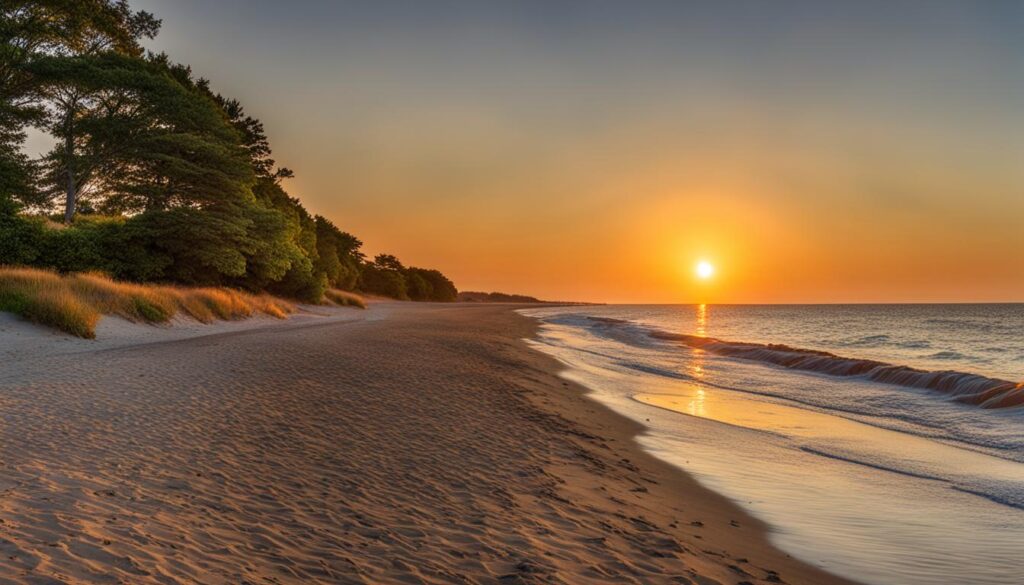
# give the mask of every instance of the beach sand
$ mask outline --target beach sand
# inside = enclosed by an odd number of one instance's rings
[[[375,302],[368,311],[336,310],[277,323],[223,324],[183,331],[110,324],[97,342],[53,338],[23,323],[0,322],[0,583],[817,583],[845,582],[788,557],[768,544],[765,527],[681,472],[641,452],[633,438],[643,429],[584,397],[584,390],[558,377],[559,364],[524,344],[538,325],[503,305],[425,305]]]

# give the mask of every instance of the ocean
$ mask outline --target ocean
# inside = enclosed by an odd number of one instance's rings
[[[564,375],[588,388],[593,398],[647,426],[638,440],[649,452],[689,472],[708,487],[726,495],[772,527],[772,540],[786,552],[831,571],[870,584],[1019,583],[1024,567],[1018,544],[1024,541],[1024,335],[1024,304],[926,305],[615,305],[530,308],[521,311],[543,323],[534,347],[559,359],[567,368]]]

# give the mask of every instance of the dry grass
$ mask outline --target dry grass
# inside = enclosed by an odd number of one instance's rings
[[[328,303],[340,306],[352,306],[364,309],[366,308],[366,303],[364,298],[356,294],[338,289],[327,289],[324,294],[325,299]]]
[[[116,315],[135,322],[166,323],[180,313],[208,324],[216,319],[227,320],[241,319],[257,314],[264,314],[283,319],[295,309],[290,303],[267,295],[253,295],[229,289],[147,285],[118,282],[98,273],[84,273],[63,276],[50,271],[25,268],[0,267],[0,311],[13,312],[40,324],[53,327],[80,337],[91,338],[95,337],[95,326],[101,315]]]

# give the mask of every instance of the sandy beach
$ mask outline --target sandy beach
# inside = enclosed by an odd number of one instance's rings
[[[427,583],[844,583],[777,550],[767,540],[766,527],[679,471],[642,452],[633,439],[643,429],[585,397],[585,390],[558,377],[560,364],[525,345],[538,325],[507,306],[374,303],[368,311],[340,310],[278,322],[260,321],[181,329],[136,326],[100,331],[96,342],[46,336],[24,324],[5,320],[0,328],[5,363],[0,371],[0,583]]]

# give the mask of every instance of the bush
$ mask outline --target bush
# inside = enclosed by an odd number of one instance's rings
[[[18,208],[11,200],[0,195],[0,264],[31,264],[37,261],[44,236],[44,220],[37,218],[25,218],[17,214]]]
[[[327,277],[321,273],[313,273],[312,264],[304,258],[291,268],[281,281],[271,284],[266,288],[269,292],[306,302],[316,304],[321,302],[328,287]]]
[[[105,262],[105,244],[102,230],[84,226],[71,226],[64,228],[53,228],[45,229],[39,256],[34,264],[55,269],[61,272],[76,272],[103,269]]]

